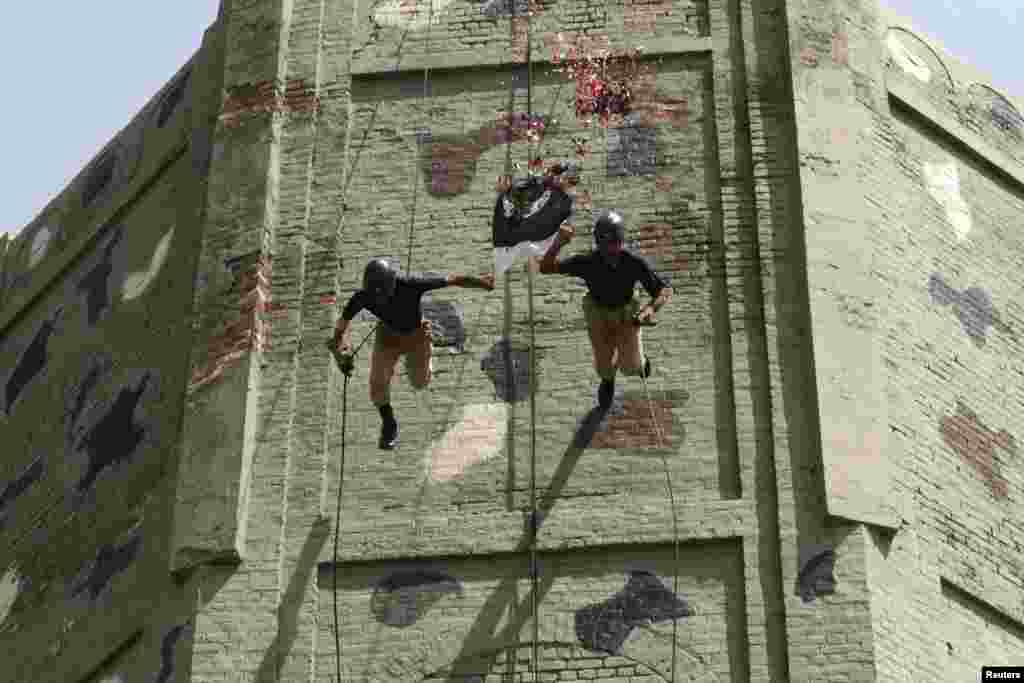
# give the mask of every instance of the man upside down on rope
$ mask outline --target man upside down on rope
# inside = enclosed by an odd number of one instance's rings
[[[452,274],[434,277],[400,276],[384,258],[369,261],[364,272],[363,285],[348,301],[337,324],[335,336],[327,343],[332,352],[341,351],[351,369],[351,353],[350,322],[360,310],[367,309],[382,321],[376,331],[370,369],[370,399],[380,412],[382,425],[379,448],[389,450],[395,447],[398,437],[398,425],[390,404],[390,385],[399,356],[405,355],[407,373],[414,389],[422,389],[428,385],[432,376],[432,349],[431,322],[422,318],[421,297],[425,292],[450,286],[494,290],[494,275],[478,277]]]
[[[588,291],[582,302],[594,355],[594,366],[602,381],[598,390],[599,405],[604,411],[610,407],[614,393],[614,382],[617,369],[628,375],[651,376],[651,363],[643,352],[640,325],[653,323],[655,314],[670,298],[672,291],[666,280],[657,274],[645,259],[624,249],[625,222],[617,211],[605,210],[600,212],[594,224],[595,249],[591,253],[581,254],[559,261],[557,257],[559,250],[573,238],[575,230],[569,223],[562,223],[557,237],[541,261],[539,269],[542,274],[554,273],[579,277],[585,281]],[[633,297],[635,286],[639,281],[652,298],[652,302],[641,307]]]

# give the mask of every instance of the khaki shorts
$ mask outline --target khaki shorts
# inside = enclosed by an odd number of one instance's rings
[[[595,321],[612,322],[631,322],[641,309],[641,304],[635,299],[621,306],[612,308],[602,306],[596,303],[588,292],[583,298],[582,305],[585,319],[590,327]]]
[[[423,320],[418,329],[406,334],[397,333],[389,328],[383,323],[377,328],[370,365],[370,400],[376,405],[382,405],[390,402],[390,385],[398,359],[404,355],[407,374],[414,389],[422,389],[430,382],[432,375],[432,343],[431,332],[432,326],[430,320]]]
[[[619,370],[628,375],[640,375],[645,359],[643,351],[641,327],[634,324],[633,319],[642,307],[635,299],[624,305],[612,308],[598,306],[588,293],[584,298],[582,304],[594,355],[594,365],[596,373],[603,379],[613,379]]]

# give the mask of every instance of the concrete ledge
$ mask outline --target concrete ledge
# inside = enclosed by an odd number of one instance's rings
[[[406,64],[402,64],[402,57],[387,56],[371,55],[353,60],[351,72],[353,77],[387,74],[405,71],[420,71],[427,69],[434,71],[448,71],[476,67],[490,67],[515,66],[514,63],[495,58],[488,54],[477,51],[447,52],[439,50],[427,56],[417,55],[405,56]],[[685,37],[681,38],[655,39],[644,41],[642,54],[647,56],[688,54],[697,55],[710,55],[714,48],[714,40],[709,37],[703,38]],[[549,53],[537,50],[538,55],[531,60],[534,65],[552,65]],[[610,49],[625,49],[618,46],[610,45]]]
[[[453,558],[524,553],[529,549],[522,511],[508,512],[495,510],[480,514],[441,517],[419,516],[421,536],[410,537],[408,519],[403,511],[354,525],[343,513],[338,563],[345,565],[398,560]],[[641,500],[630,494],[610,497],[599,505],[618,521],[614,528],[581,522],[591,516],[594,503],[575,502],[571,499],[560,500],[542,521],[536,550],[546,553],[639,543],[647,545],[673,545],[675,541],[671,512],[663,490]],[[677,505],[680,547],[693,543],[741,538],[756,525],[755,501],[750,498],[725,501],[719,500]],[[322,568],[333,566],[333,544],[325,544],[317,562]],[[657,523],[653,523],[652,510],[657,510]],[[637,533],[643,523],[649,530]]]
[[[188,150],[189,144],[187,138],[181,140],[164,154],[149,172],[141,173],[125,192],[123,199],[114,202],[98,215],[91,228],[81,233],[59,258],[50,259],[39,266],[32,285],[25,291],[13,294],[0,300],[0,337],[16,321],[20,314],[47,290],[53,282],[83,254],[90,247],[102,228],[122,213],[144,194],[155,183],[161,181],[165,169],[174,163]]]
[[[981,137],[953,121],[941,113],[924,98],[917,94],[911,87],[901,83],[887,83],[888,94],[895,98],[901,103],[927,119],[970,150],[997,168],[1018,185],[1018,189],[1024,192],[1024,168],[1004,153],[996,149]]]
[[[970,588],[961,580],[951,578],[947,571],[943,571],[940,576],[940,585],[944,593],[950,589],[955,593],[959,593],[961,598],[974,602],[975,606],[991,613],[997,618],[1008,622],[1007,626],[1011,626],[1016,628],[1004,628],[1008,631],[1016,630],[1020,633],[1024,633],[1024,611],[1016,606],[1018,595],[1016,590],[1009,588],[1009,584],[1005,580],[982,570],[980,574],[989,597],[982,597],[979,590]],[[975,571],[982,568],[974,567]]]
[[[900,531],[901,523],[899,514],[882,511],[875,513],[868,511],[849,512],[842,509],[842,504],[838,505],[834,497],[830,496],[828,500],[828,514],[832,521],[854,524],[864,524],[894,532]]]

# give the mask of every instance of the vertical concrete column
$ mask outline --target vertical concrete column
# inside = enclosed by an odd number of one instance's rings
[[[743,540],[744,562],[757,570],[747,574],[747,615],[750,638],[750,671],[752,680],[788,680],[788,635],[785,604],[789,585],[781,559],[786,547],[795,546],[786,518],[793,501],[784,469],[793,432],[804,426],[777,419],[784,404],[780,397],[778,342],[781,322],[774,304],[778,285],[775,261],[779,256],[772,238],[792,215],[792,208],[780,200],[778,189],[795,180],[796,172],[786,161],[788,149],[781,145],[778,125],[792,106],[779,86],[787,47],[779,38],[782,21],[774,2],[744,0],[727,4],[720,21],[729,23],[722,33],[730,36],[729,95],[735,129],[719,131],[721,138],[734,138],[733,154],[722,162],[722,197],[728,285],[738,453],[742,467],[742,495],[753,502],[757,521],[752,537]]]
[[[264,344],[265,305],[269,296],[272,256],[270,252],[276,219],[275,111],[279,109],[281,34],[286,31],[288,2],[269,0],[244,5],[226,0],[219,21],[225,52],[220,111],[213,134],[214,155],[211,161],[191,324],[195,331],[186,398],[175,507],[171,570],[180,570],[211,559],[242,559],[245,554],[248,491],[255,434],[259,418],[256,401],[260,378],[259,360]]]
[[[225,48],[222,102],[214,134],[206,214],[195,295],[196,340],[185,411],[171,565],[173,571],[222,560],[242,561],[237,569],[218,568],[222,576],[215,594],[205,596],[195,620],[195,650],[191,668],[193,676],[204,680],[279,680],[283,657],[290,647],[293,630],[282,625],[287,621],[282,593],[292,590],[283,574],[291,445],[296,396],[296,373],[306,248],[303,239],[306,191],[294,189],[308,182],[308,140],[293,146],[288,130],[290,116],[305,117],[316,107],[301,87],[297,93],[288,79],[289,54],[304,5],[291,0],[223,1],[221,19]]]
[[[326,472],[329,380],[338,374],[322,343],[332,332],[334,307],[329,304],[338,267],[333,236],[340,203],[328,201],[324,221],[313,220],[313,206],[320,201],[314,188],[323,185],[340,187],[342,180],[320,164],[345,134],[322,122],[326,78],[347,78],[348,38],[351,32],[351,4],[322,0],[295,0],[286,66],[286,98],[288,113],[282,133],[280,246],[291,251],[301,249],[302,266],[288,282],[287,300],[282,300],[275,322],[280,334],[299,343],[292,357],[296,367],[292,378],[296,399],[288,444],[281,444],[289,452],[287,479],[283,482],[286,500],[281,531],[281,592],[276,659],[277,680],[310,680],[317,659],[317,563],[330,531],[321,511],[321,493]],[[347,99],[336,97],[330,99],[333,111]]]
[[[814,367],[816,371],[826,503],[830,514],[888,526],[895,524],[895,510],[891,497],[888,413],[885,393],[886,371],[881,358],[884,331],[881,327],[882,291],[875,271],[877,235],[882,228],[880,207],[867,201],[866,175],[877,170],[874,147],[870,143],[877,120],[889,114],[884,79],[884,53],[877,0],[814,2],[807,0],[790,0],[788,13],[804,225]]]
[[[793,186],[779,194],[790,205],[791,229],[773,237],[773,250],[788,257],[779,261],[775,307],[779,315],[780,405],[776,418],[788,425],[787,458],[778,458],[783,579],[786,589],[789,676],[793,681],[840,677],[866,681],[878,679],[874,661],[848,658],[848,651],[873,652],[874,644],[866,569],[866,534],[860,524],[844,524],[839,518],[888,526],[895,522],[889,470],[886,370],[883,364],[882,289],[875,273],[877,235],[882,228],[880,210],[867,200],[866,176],[879,168],[871,141],[881,116],[888,115],[876,0],[813,2],[806,0],[785,0],[788,39],[787,88],[791,83],[794,120],[784,126],[793,165]],[[843,581],[829,600],[816,594],[819,589],[829,593],[833,560]]]

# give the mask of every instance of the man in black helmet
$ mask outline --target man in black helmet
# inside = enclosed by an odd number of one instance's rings
[[[402,276],[384,259],[373,259],[365,268],[362,289],[354,293],[345,307],[329,346],[347,356],[351,353],[350,322],[360,310],[366,308],[382,321],[376,332],[369,379],[371,400],[379,409],[382,419],[382,430],[379,444],[381,449],[393,449],[397,443],[398,426],[390,404],[390,384],[398,358],[405,354],[407,373],[414,388],[421,389],[429,384],[432,374],[431,322],[422,318],[421,297],[427,291],[452,286],[493,290],[494,282],[493,274],[479,277],[452,274],[435,277],[420,277]]]
[[[598,392],[600,408],[606,409],[611,405],[617,368],[627,375],[651,376],[651,362],[643,353],[640,324],[653,321],[655,313],[669,300],[672,291],[666,280],[657,274],[645,259],[623,248],[625,237],[625,225],[622,217],[617,211],[605,210],[598,215],[594,225],[595,249],[590,253],[577,255],[561,261],[557,261],[557,253],[573,238],[574,230],[568,222],[560,227],[558,236],[542,260],[539,269],[541,273],[556,273],[583,278],[588,288],[588,294],[584,297],[583,306],[594,354],[595,368],[602,381]],[[635,285],[639,282],[652,298],[652,302],[642,307],[633,297]]]

